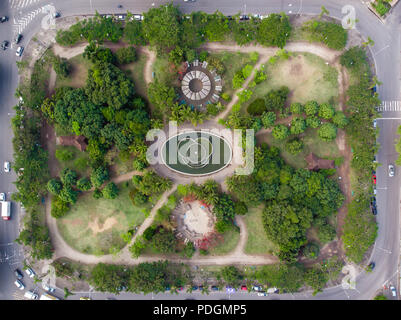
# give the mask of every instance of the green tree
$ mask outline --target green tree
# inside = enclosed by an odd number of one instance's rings
[[[110,182],[103,188],[102,193],[104,198],[109,199],[115,199],[118,195],[119,191],[117,186],[112,182]]]
[[[247,112],[252,115],[261,115],[265,112],[266,108],[265,101],[264,99],[259,98],[255,100],[247,107]]]
[[[335,125],[340,128],[344,128],[348,125],[349,121],[348,119],[343,112],[339,111],[337,111],[334,116],[332,120]]]
[[[306,258],[313,259],[317,259],[319,254],[319,247],[317,244],[313,243],[308,243],[303,249],[303,254]]]
[[[77,188],[82,191],[87,191],[91,189],[92,188],[92,184],[89,178],[85,177],[83,177],[77,181]]]
[[[74,204],[77,200],[78,192],[73,189],[70,184],[65,184],[62,190],[60,191],[59,196],[60,199],[65,202]]]
[[[318,113],[319,117],[323,118],[324,119],[331,119],[334,115],[335,111],[333,107],[329,104],[328,103],[324,103],[319,106],[319,111]]]
[[[73,151],[66,149],[56,149],[55,156],[58,160],[63,161],[67,161],[73,159],[74,155]]]
[[[290,130],[291,134],[298,134],[303,133],[306,129],[306,123],[304,119],[300,117],[294,117],[291,122],[291,125]]]
[[[220,272],[220,274],[223,279],[227,284],[233,287],[238,287],[243,277],[239,270],[234,266],[226,266],[225,268],[224,266]]]
[[[264,128],[266,129],[271,128],[274,124],[276,120],[276,114],[273,112],[264,112],[261,117],[262,123]]]
[[[49,180],[47,184],[47,188],[50,193],[54,195],[58,195],[60,192],[62,188],[62,184],[58,179],[54,179]]]
[[[274,138],[278,140],[282,140],[286,139],[289,135],[290,134],[288,128],[284,125],[280,124],[273,126],[272,134]]]
[[[337,135],[337,130],[336,126],[331,123],[325,123],[321,125],[321,126],[318,130],[318,134],[320,138],[324,141],[331,141],[335,139]]]
[[[127,64],[133,62],[137,60],[136,52],[135,48],[131,46],[132,47],[127,47],[119,48],[116,52],[115,54],[117,61],[118,64]]]
[[[309,127],[314,128],[318,128],[320,126],[321,122],[318,117],[314,116],[308,116],[306,119],[306,125]]]
[[[292,114],[301,115],[302,115],[303,111],[303,107],[301,103],[292,103],[290,106],[290,110]]]
[[[276,46],[282,48],[285,46],[286,42],[290,35],[291,31],[291,27],[288,16],[283,13],[277,14],[275,13],[271,14],[266,18],[262,20],[259,24],[256,37],[258,42],[263,45],[268,46]]]
[[[319,109],[319,106],[317,102],[315,101],[309,101],[304,105],[304,109],[307,116],[315,116]]]
[[[295,138],[286,142],[285,147],[286,150],[291,154],[295,155],[299,153],[303,150],[304,145],[302,141],[302,140]]]
[[[98,167],[93,169],[91,174],[90,177],[92,184],[95,188],[99,188],[105,181],[109,180],[109,173],[107,168],[102,166],[100,166]]]
[[[66,168],[61,171],[60,176],[61,181],[65,187],[67,185],[70,186],[75,185],[77,180],[77,173],[74,171],[68,168]]]
[[[69,203],[62,200],[61,198],[57,197],[53,197],[51,204],[51,216],[55,218],[60,218],[64,216],[69,210],[70,208]]]

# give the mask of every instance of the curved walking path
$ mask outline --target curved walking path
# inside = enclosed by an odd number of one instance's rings
[[[51,216],[50,200],[48,196],[46,203],[46,219],[48,224],[53,245],[55,249],[54,259],[65,257],[87,264],[93,264],[101,262],[106,263],[118,263],[130,265],[134,265],[143,262],[149,262],[164,259],[176,262],[184,262],[189,264],[204,265],[250,264],[255,265],[261,265],[275,263],[279,262],[276,257],[269,255],[248,255],[243,252],[248,238],[248,232],[243,217],[236,216],[236,222],[240,229],[240,238],[236,247],[230,254],[222,256],[199,256],[190,259],[162,256],[154,256],[150,257],[142,256],[133,260],[129,251],[129,247],[153,222],[158,209],[163,206],[167,199],[176,189],[178,184],[185,180],[178,177],[174,182],[172,188],[164,193],[152,209],[149,216],[145,220],[129,244],[124,247],[117,256],[111,255],[105,255],[100,257],[82,253],[74,249],[67,244],[59,233],[57,226],[56,219]],[[266,47],[258,45],[253,45],[241,47],[235,44],[219,43],[207,43],[201,48],[216,51],[237,51],[249,53],[257,51],[260,55],[259,60],[253,69],[251,74],[244,83],[243,87],[235,92],[232,100],[224,111],[212,122],[216,122],[221,118],[225,118],[230,112],[233,106],[238,100],[237,93],[246,88],[253,79],[257,71],[263,63],[267,63],[268,59],[276,54],[278,48]],[[296,52],[307,52],[315,54],[324,59],[339,70],[339,66],[336,61],[341,53],[318,44],[303,42],[287,43],[286,50]],[[68,59],[82,53],[87,44],[86,42],[70,48],[65,48],[55,44],[53,48],[55,54]],[[147,85],[152,81],[152,67],[157,55],[146,47],[140,48],[148,57],[144,69],[144,77]],[[132,179],[133,175],[142,174],[141,172],[133,171],[110,179],[113,183],[120,183]],[[341,70],[338,71],[342,75]]]

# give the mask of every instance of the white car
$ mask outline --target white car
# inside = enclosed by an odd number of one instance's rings
[[[24,50],[24,47],[20,46],[19,46],[16,51],[16,56],[21,57]]]
[[[396,288],[394,286],[390,286],[390,289],[392,293],[392,296],[396,297],[397,295]]]
[[[138,14],[134,14],[133,17],[134,19],[140,21],[144,19],[144,17],[142,15]]]
[[[255,286],[252,287],[253,290],[259,292],[260,292],[264,289],[260,286],[255,285]]]
[[[389,177],[394,177],[395,174],[394,167],[392,164],[389,164],[388,168],[389,172]]]
[[[267,296],[267,293],[265,292],[258,292],[258,294],[256,295],[261,296]]]
[[[42,285],[43,289],[49,292],[50,292],[50,293],[55,291],[55,288],[48,286],[48,284],[46,283],[42,283]]]
[[[373,121],[373,127],[376,128],[377,126],[377,121],[375,118]]]
[[[10,172],[10,163],[8,162],[4,162],[4,171],[6,172]]]
[[[6,201],[6,194],[4,193],[0,193],[0,201]]]
[[[35,275],[34,271],[30,268],[28,268],[24,271],[28,274],[29,277],[33,278]]]
[[[18,288],[21,290],[24,290],[25,286],[23,284],[20,280],[16,280],[14,283],[17,287]]]

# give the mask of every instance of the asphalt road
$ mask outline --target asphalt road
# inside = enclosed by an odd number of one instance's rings
[[[395,177],[389,178],[387,168],[389,163],[394,163],[397,156],[394,147],[394,141],[397,137],[396,130],[401,123],[401,111],[383,111],[383,118],[377,121],[381,132],[379,140],[380,148],[377,157],[382,166],[377,169],[378,235],[371,258],[377,264],[372,273],[362,273],[357,277],[356,288],[344,290],[341,286],[330,288],[314,297],[309,293],[274,295],[266,297],[258,297],[254,294],[235,293],[229,297],[224,293],[212,293],[208,296],[197,293],[183,293],[179,295],[163,294],[153,295],[153,299],[184,299],[188,298],[205,299],[335,299],[371,299],[383,285],[391,283],[399,287],[397,280],[399,278],[398,267],[400,244],[399,205],[400,201],[400,173],[397,167]],[[376,44],[371,48],[376,65],[379,80],[383,83],[378,89],[379,96],[384,102],[400,100],[400,36],[401,4],[397,5],[384,26],[359,0],[331,0],[323,2],[332,17],[343,18],[342,7],[351,4],[355,9],[358,30],[366,39],[369,35]],[[184,12],[199,11],[212,12],[219,10],[228,16],[240,12],[244,14],[263,14],[283,11],[289,14],[320,14],[322,1],[314,0],[218,0],[201,0],[186,3],[182,0],[173,2],[179,5]],[[14,47],[0,53],[0,163],[12,159],[11,130],[9,122],[16,101],[14,93],[18,80]],[[26,44],[40,28],[44,15],[39,9],[51,2],[46,0],[5,0],[0,2],[0,15],[8,15],[11,20],[0,25],[0,41],[6,39],[11,42],[17,32],[25,34],[21,45]],[[12,220],[0,223],[0,299],[15,299],[14,277],[11,272],[15,266],[21,265],[22,258],[15,244],[10,244],[17,237],[18,206],[13,202]],[[119,1],[101,0],[53,0],[54,7],[64,16],[87,14],[94,14],[96,9],[99,13],[122,13],[128,10],[134,13],[140,13],[154,6],[158,6],[169,1],[143,0],[134,1],[123,0]],[[15,188],[12,182],[15,178],[14,173],[6,174],[0,169],[0,192],[13,192]],[[111,294],[89,293],[82,293],[68,298],[73,299],[90,295],[95,299],[104,299]],[[121,299],[149,299],[149,296],[137,295],[123,293],[116,298]],[[35,286],[27,280],[28,288]],[[123,9],[117,9],[118,4],[123,5]],[[57,291],[57,296],[62,297],[61,291]]]

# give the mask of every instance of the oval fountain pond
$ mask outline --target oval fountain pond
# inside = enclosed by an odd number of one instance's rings
[[[195,176],[207,175],[215,173],[223,169],[231,162],[232,156],[232,150],[230,145],[223,137],[210,132],[198,131],[191,131],[178,134],[169,138],[163,145],[161,150],[163,163],[172,170],[179,173]]]

